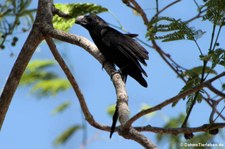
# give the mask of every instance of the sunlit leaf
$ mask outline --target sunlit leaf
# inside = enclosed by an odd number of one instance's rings
[[[91,3],[72,3],[70,4],[55,4],[55,7],[65,13],[72,17],[73,18],[69,19],[62,18],[56,15],[53,18],[53,26],[58,29],[61,30],[67,31],[73,26],[75,22],[75,18],[81,15],[84,15],[88,13],[95,13],[95,14],[108,11],[108,9],[103,7],[102,6]]]
[[[110,115],[108,116],[113,116],[113,115],[115,111],[115,106],[117,105],[114,104],[107,107],[107,113]]]

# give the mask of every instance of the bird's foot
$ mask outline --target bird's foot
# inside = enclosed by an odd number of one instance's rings
[[[117,74],[118,74],[122,75],[121,71],[114,71],[111,75],[111,80],[112,80],[114,75]]]

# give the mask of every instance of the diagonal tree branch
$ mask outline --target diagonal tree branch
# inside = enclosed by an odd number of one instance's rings
[[[149,24],[147,23],[149,22],[146,14],[142,8],[136,1],[137,0],[122,0],[123,3],[126,4],[126,5],[139,13],[143,20],[145,25]]]
[[[134,121],[135,121],[141,117],[152,112],[159,110],[166,106],[170,104],[178,101],[186,96],[190,94],[198,91],[203,88],[207,86],[214,81],[224,76],[225,76],[225,72],[222,72],[222,73],[212,78],[207,81],[206,81],[195,87],[182,92],[182,93],[179,94],[169,99],[168,99],[161,103],[153,107],[142,111],[138,113],[127,121],[124,127],[130,127]]]

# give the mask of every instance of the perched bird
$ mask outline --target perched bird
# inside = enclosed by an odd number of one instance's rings
[[[141,66],[140,63],[141,63],[146,66],[147,65],[145,61],[149,59],[148,54],[148,53],[145,48],[141,46],[138,42],[133,39],[133,37],[138,36],[134,34],[124,34],[110,27],[103,19],[96,15],[93,14],[85,16],[81,16],[77,18],[76,19],[75,23],[79,24],[88,30],[94,42],[100,51],[104,56],[106,59],[120,68],[120,71],[124,81],[126,81],[127,75],[131,76],[133,78],[142,85],[142,86],[147,87],[147,83],[145,79],[143,78],[142,74],[146,76],[147,78],[147,74]]]
[[[147,83],[145,79],[143,78],[142,74],[146,76],[147,78],[147,74],[143,69],[140,64],[141,63],[146,66],[147,65],[145,61],[149,59],[148,54],[144,47],[143,47],[137,42],[132,38],[138,36],[135,34],[124,34],[110,27],[103,19],[96,15],[91,14],[93,15],[81,16],[77,18],[76,19],[75,23],[79,24],[88,30],[94,42],[100,51],[104,56],[107,60],[119,67],[124,82],[126,82],[127,75],[131,76],[133,78],[142,85],[142,86],[147,87]],[[118,112],[118,108],[117,105],[113,116],[113,120],[111,128],[110,137],[111,138],[116,126],[116,124],[118,117],[119,113]]]

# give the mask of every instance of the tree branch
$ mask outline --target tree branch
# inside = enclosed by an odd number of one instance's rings
[[[221,96],[221,97],[225,98],[225,94],[222,92],[218,90],[214,87],[213,88],[212,84],[210,84],[206,87],[217,95]]]
[[[206,81],[195,87],[185,91],[169,99],[168,99],[161,103],[153,107],[142,111],[138,113],[127,121],[124,127],[128,127],[132,125],[132,123],[141,117],[152,112],[159,110],[166,106],[170,104],[178,101],[188,95],[197,91],[198,91],[204,87],[209,86],[207,85],[218,79],[224,76],[225,76],[225,72],[222,73],[212,78],[207,81]]]
[[[117,101],[119,109],[119,119],[122,126],[127,120],[128,120],[129,116],[128,100],[128,97],[126,92],[125,85],[119,73],[117,73],[115,74],[116,71],[113,65],[105,60],[105,59],[94,44],[85,38],[81,36],[73,35],[62,31],[56,30],[49,26],[45,25],[43,25],[42,28],[46,33],[48,35],[56,39],[63,41],[80,46],[81,47],[84,49],[94,57],[102,64],[104,63],[104,68],[109,75],[110,76],[112,76],[112,80],[115,87],[116,92],[117,96]],[[108,132],[108,127],[107,130]]]
[[[133,128],[122,127],[127,121],[129,118],[128,98],[125,87],[125,85],[119,73],[114,74],[115,72],[113,65],[108,62],[105,61],[105,59],[101,53],[100,53],[95,45],[85,38],[80,36],[74,35],[68,33],[53,29],[49,29],[49,27],[45,25],[44,24],[43,29],[44,30],[45,30],[47,34],[48,35],[54,38],[77,45],[83,48],[93,56],[102,64],[104,63],[104,67],[107,72],[110,76],[113,74],[112,80],[115,87],[116,92],[117,96],[117,104],[119,108],[119,120],[121,124],[120,128],[124,130],[124,129],[128,129],[129,130],[128,134],[129,138],[138,142],[144,146],[147,147],[152,148],[155,146],[147,138],[139,133],[135,135],[134,136],[134,131],[130,130]],[[103,130],[109,131],[111,127],[101,125],[94,121],[93,117],[91,115],[91,122],[90,120],[86,118],[90,124],[96,128]],[[127,135],[123,133],[118,133],[121,135],[126,138]],[[116,131],[118,131],[118,128],[116,128]],[[74,81],[73,80],[71,83],[73,82],[74,85]],[[64,72],[68,72],[64,70]],[[89,115],[91,114],[86,114]]]
[[[147,23],[149,22],[146,14],[140,5],[134,0],[123,0],[121,1],[129,7],[133,9],[138,12],[141,16],[143,20],[145,25],[149,24]],[[132,4],[133,5],[130,4],[131,2]]]
[[[129,129],[123,128],[125,129],[120,129],[119,132],[119,134],[123,136],[124,138],[133,140],[137,142],[143,146],[147,149],[157,149],[157,148],[147,137],[143,135],[135,129],[131,127]]]
[[[152,18],[152,19],[158,16],[159,16],[160,12],[161,13],[173,5],[181,1],[182,0],[175,0],[175,1],[167,5],[155,14]]]
[[[135,127],[133,128],[139,131],[147,131],[157,133],[164,134],[162,133],[167,134],[177,135],[180,134],[194,132],[207,132],[207,131],[219,128],[223,128],[225,127],[225,123],[215,123],[211,124],[205,124],[201,126],[197,127],[187,128],[163,128],[150,126],[150,125],[142,127]]]

